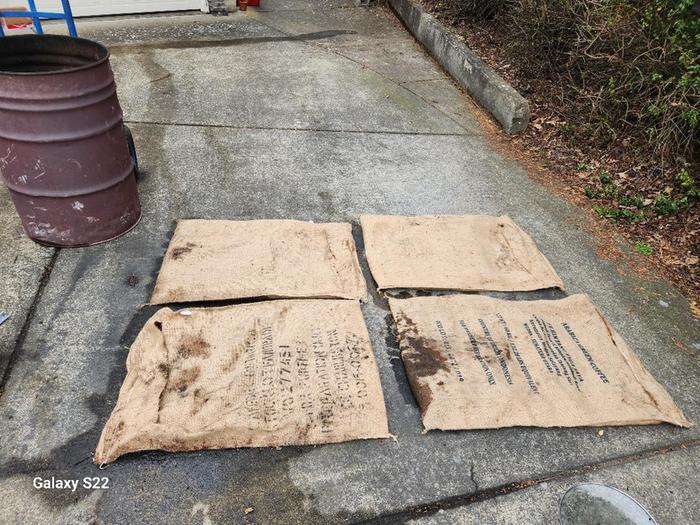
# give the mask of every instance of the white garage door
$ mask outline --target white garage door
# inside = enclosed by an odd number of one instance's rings
[[[206,0],[72,0],[70,3],[74,16],[78,17],[83,16],[112,15],[117,14],[142,13],[187,10],[201,10],[206,4]],[[36,0],[38,10],[55,11],[62,11],[60,0]],[[25,5],[25,0],[17,0],[14,5]],[[9,0],[3,0],[4,4]]]

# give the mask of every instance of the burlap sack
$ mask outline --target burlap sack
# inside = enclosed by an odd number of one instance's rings
[[[376,363],[359,303],[345,300],[279,300],[218,308],[202,308],[178,312],[165,308],[156,313],[145,325],[130,350],[127,360],[128,373],[122,386],[117,404],[102,433],[95,455],[95,463],[108,463],[129,452],[154,449],[171,451],[332,443],[357,439],[389,437],[386,411]]]
[[[317,224],[290,220],[263,220],[241,221],[209,220],[181,220],[178,224],[165,256],[151,299],[151,304],[159,304],[245,298],[292,298],[307,297],[356,299],[366,302],[367,294],[365,281],[359,266],[350,224],[342,223]]]
[[[472,291],[524,291],[556,287],[563,289],[563,282],[529,236],[508,217],[474,216],[421,216],[411,217],[364,215],[361,219],[366,254],[372,274],[380,289],[414,288]]]
[[[563,427],[666,423],[689,427],[689,422],[667,393],[655,380],[621,338],[606,321],[585,295],[577,295],[559,300],[525,301],[504,301],[480,296],[452,295],[441,297],[425,297],[390,301],[391,311],[396,322],[402,357],[412,390],[421,409],[425,429],[476,429],[524,426]]]

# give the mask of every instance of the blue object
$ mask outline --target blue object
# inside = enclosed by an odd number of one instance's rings
[[[36,7],[35,0],[27,0],[29,7],[29,11],[4,11],[0,10],[0,18],[32,18],[36,33],[40,35],[44,34],[41,20],[65,20],[69,33],[73,37],[77,37],[77,32],[69,0],[61,0],[63,11],[62,13],[47,12],[37,11]],[[2,24],[0,24],[0,37],[5,36],[3,31]]]

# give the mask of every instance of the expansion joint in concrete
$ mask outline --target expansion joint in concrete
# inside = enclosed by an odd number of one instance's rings
[[[700,438],[688,441],[656,448],[612,459],[563,470],[530,479],[520,480],[480,491],[474,477],[474,464],[470,471],[470,478],[476,487],[476,491],[409,507],[399,511],[383,514],[370,519],[359,520],[351,523],[358,525],[387,525],[402,524],[415,519],[435,514],[440,511],[462,507],[506,495],[547,482],[562,480],[594,471],[630,463],[689,448],[700,446]]]
[[[125,124],[183,127],[228,129],[250,131],[280,131],[297,132],[320,133],[357,134],[380,135],[434,136],[467,136],[467,133],[437,132],[403,131],[395,130],[375,130],[341,129],[307,128],[289,127],[257,126],[241,126],[217,124],[184,123],[180,122],[153,121],[134,120],[127,120]]]
[[[60,252],[60,248],[54,248],[53,252],[44,268],[39,280],[37,289],[28,310],[22,327],[16,339],[14,347],[9,357],[7,365],[0,379],[0,398],[2,397],[8,380],[15,364],[19,356],[35,314],[36,309],[40,301]]]

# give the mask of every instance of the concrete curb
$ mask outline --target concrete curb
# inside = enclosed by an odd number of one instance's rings
[[[528,101],[478,57],[436,19],[424,11],[419,4],[411,0],[388,0],[389,4],[399,18],[410,32],[466,91],[501,124],[507,134],[517,134],[526,129],[530,119],[530,111]]]

